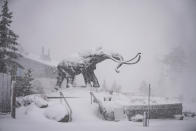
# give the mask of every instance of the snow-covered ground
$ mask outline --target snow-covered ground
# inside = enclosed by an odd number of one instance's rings
[[[61,131],[67,130],[80,131],[86,130],[105,131],[115,131],[119,130],[126,131],[134,130],[135,131],[139,130],[152,131],[152,130],[159,131],[177,130],[178,131],[196,131],[196,118],[191,118],[183,120],[176,120],[172,119],[168,120],[150,120],[150,127],[143,127],[143,122],[133,122],[126,120],[121,121],[117,122],[104,120],[98,112],[98,105],[95,103],[91,104],[90,99],[89,88],[70,88],[62,90],[65,96],[78,97],[76,98],[69,98],[67,99],[72,109],[73,113],[72,118],[72,122],[66,123],[58,122],[54,120],[48,119],[46,116],[48,110],[55,111],[55,107],[60,113],[62,110],[58,110],[59,106],[54,106],[61,103],[59,99],[51,100],[48,102],[50,107],[46,108],[40,108],[33,103],[29,106],[17,108],[16,119],[12,119],[9,115],[5,116],[0,115],[0,131],[21,131],[25,130],[32,131],[38,130],[36,131],[43,130],[52,131],[56,130]],[[59,96],[59,92],[54,92],[46,95],[50,96]],[[51,109],[48,108],[53,106],[53,108]]]

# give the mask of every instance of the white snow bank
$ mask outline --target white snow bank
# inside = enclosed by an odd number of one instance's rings
[[[186,119],[182,121],[178,120],[159,120],[155,119],[150,121],[150,127],[143,127],[141,123],[137,123],[130,121],[121,121],[117,122],[105,121],[97,117],[97,104],[90,104],[90,98],[88,90],[85,88],[68,88],[63,91],[65,96],[78,96],[82,98],[74,99],[68,99],[69,104],[73,110],[73,122],[63,124],[46,118],[45,115],[45,111],[48,108],[39,108],[33,104],[29,106],[17,108],[16,119],[11,119],[10,117],[6,118],[0,118],[0,130],[5,131],[41,131],[39,130],[46,131],[66,131],[64,130],[71,131],[88,131],[92,130],[99,131],[136,131],[167,131],[171,130],[184,131],[195,131],[196,127],[196,118]],[[54,103],[59,103],[59,100],[55,99],[49,101],[49,107]],[[51,95],[59,96],[58,92],[53,92],[55,93]],[[25,112],[26,110],[26,116]]]
[[[45,100],[44,99],[41,95],[27,95],[29,96],[21,97],[17,97],[16,99],[18,106],[26,106],[32,103],[33,103],[37,106],[41,108],[44,108],[48,106],[48,102]]]
[[[68,117],[68,112],[65,107],[65,105],[61,104],[56,104],[49,106],[44,113],[45,117],[49,119],[54,120],[59,122],[60,121],[64,121],[62,120],[66,119],[65,122],[67,119],[67,122],[69,118]]]

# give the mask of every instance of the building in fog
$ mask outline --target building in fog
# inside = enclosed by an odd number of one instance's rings
[[[42,47],[41,56],[40,54],[40,59],[46,61],[51,61],[50,52],[49,48],[47,52],[45,52],[45,48],[43,47]]]

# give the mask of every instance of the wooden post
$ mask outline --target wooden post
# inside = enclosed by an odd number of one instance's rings
[[[90,98],[91,96],[90,100],[91,98],[91,105],[93,100],[92,96],[92,92],[90,92]]]
[[[92,85],[90,88],[90,93],[91,105],[93,103],[92,92]]]
[[[148,116],[147,117],[147,112],[144,112],[143,117],[143,126],[146,127],[148,126],[147,118]]]
[[[15,81],[12,81],[11,90],[11,117],[15,119],[16,117],[16,112],[15,108],[16,98],[15,85]]]
[[[150,100],[151,90],[150,83],[149,85],[148,98],[148,125],[149,127],[150,114]]]

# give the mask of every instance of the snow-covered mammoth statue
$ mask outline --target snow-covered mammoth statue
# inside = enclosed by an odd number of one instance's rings
[[[110,59],[117,63],[119,63],[118,64],[115,70],[116,70],[117,74],[119,72],[119,68],[124,64],[131,65],[131,64],[135,64],[139,62],[141,57],[141,53],[139,53],[134,57],[133,58],[125,61],[121,55],[117,53],[109,52],[101,48],[98,48],[98,49],[90,51],[82,52],[84,53],[79,53],[66,59],[59,63],[57,67],[58,71],[57,84],[56,83],[57,88],[60,87],[64,79],[68,80],[67,81],[67,87],[72,86],[74,81],[75,76],[81,74],[83,75],[84,81],[86,86],[89,85],[87,86],[99,87],[99,83],[96,76],[95,77],[94,71],[96,68],[96,64],[97,64],[107,59]]]

